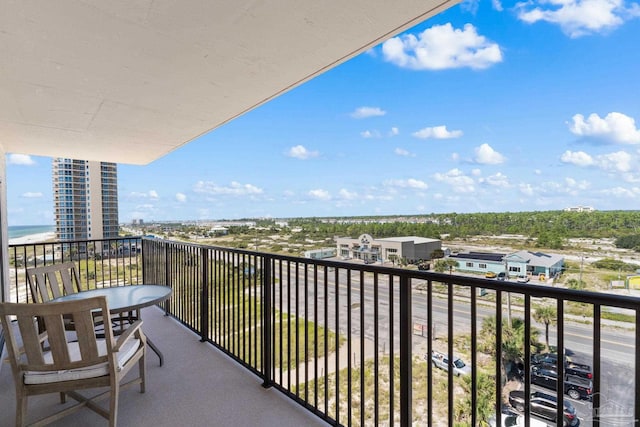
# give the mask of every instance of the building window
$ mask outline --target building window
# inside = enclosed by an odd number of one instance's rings
[[[481,263],[479,264],[479,268],[484,269],[488,268],[487,267],[487,264]]]
[[[473,268],[474,266],[475,265],[471,262],[467,262],[466,264],[466,268],[467,267]]]
[[[522,270],[521,269],[520,267],[516,267],[510,266],[509,268],[509,272],[514,272],[518,273]]]

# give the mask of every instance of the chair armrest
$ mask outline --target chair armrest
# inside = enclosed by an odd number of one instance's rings
[[[117,352],[133,334],[137,332],[142,335],[141,327],[144,321],[138,320],[132,324],[128,327],[125,330],[122,334],[118,336],[114,350]]]

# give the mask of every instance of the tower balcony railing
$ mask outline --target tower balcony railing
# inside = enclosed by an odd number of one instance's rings
[[[75,260],[86,287],[123,286],[150,283],[170,286],[174,292],[163,308],[176,320],[260,378],[264,387],[274,388],[330,424],[350,426],[379,425],[483,425],[494,418],[497,426],[507,424],[499,414],[520,412],[528,426],[530,416],[540,416],[530,404],[530,393],[538,390],[555,397],[556,401],[570,402],[582,426],[610,426],[613,419],[632,425],[640,418],[640,336],[638,332],[640,300],[630,295],[572,290],[553,285],[491,280],[475,276],[412,270],[384,264],[309,259],[261,252],[154,239],[129,238],[10,246],[12,300],[30,301],[23,267]],[[548,352],[567,355],[566,363],[551,365],[534,364],[536,354]],[[508,400],[510,390],[523,390],[523,404]],[[552,384],[540,380],[542,370],[562,379]],[[548,424],[564,425],[562,410],[553,414]],[[583,384],[578,394],[574,393],[573,382]],[[443,359],[456,361],[448,365]]]

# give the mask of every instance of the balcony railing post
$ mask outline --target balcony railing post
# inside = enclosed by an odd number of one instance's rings
[[[168,242],[164,242],[164,251],[165,273],[165,285],[171,287],[170,274],[170,246]],[[169,307],[169,299],[164,302],[165,315],[168,315]]]
[[[145,238],[141,239],[140,250],[140,258],[142,262],[142,284],[146,283],[144,278],[148,276],[147,275],[145,271],[147,264],[148,263],[145,257],[147,251],[144,249],[147,248],[148,242]],[[101,245],[101,255],[103,251],[102,247],[102,243]]]
[[[273,385],[272,374],[271,346],[272,334],[271,330],[272,328],[271,320],[272,310],[272,299],[271,288],[272,284],[271,277],[272,276],[271,269],[272,258],[266,254],[262,259],[262,275],[261,279],[262,287],[262,299],[261,303],[262,311],[262,363],[263,387],[268,388]]]
[[[201,265],[201,295],[200,320],[201,342],[206,342],[209,335],[209,278],[208,274],[209,270],[209,250],[205,247],[201,247],[200,251]]]
[[[400,301],[400,322],[399,326],[400,334],[400,425],[403,427],[408,427],[412,425],[412,308],[412,295],[409,276],[401,274],[399,295]]]

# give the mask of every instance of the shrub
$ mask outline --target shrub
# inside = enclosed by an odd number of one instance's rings
[[[623,261],[610,258],[604,258],[604,259],[593,262],[592,265],[597,268],[612,270],[617,271],[622,271],[635,272],[640,266],[636,264],[626,263]]]

